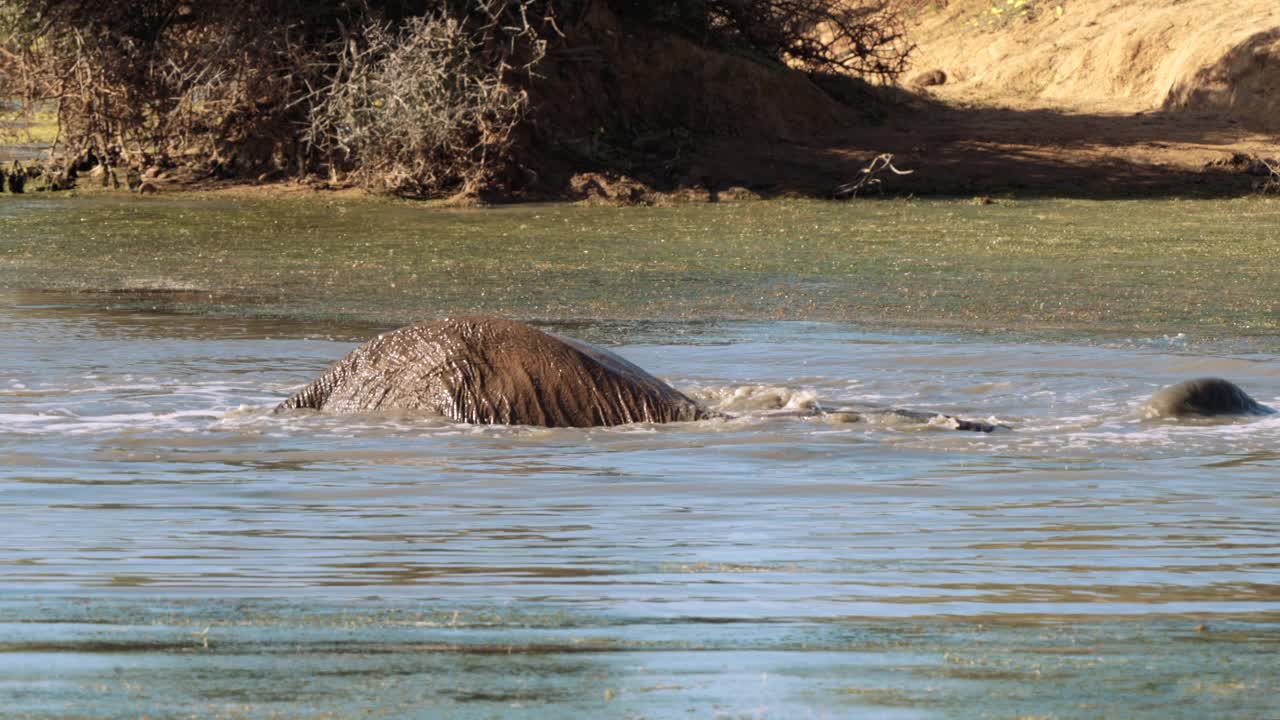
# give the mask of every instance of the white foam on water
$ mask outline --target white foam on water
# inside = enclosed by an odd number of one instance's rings
[[[697,388],[691,391],[692,395],[712,409],[726,414],[764,413],[775,411],[814,411],[818,410],[817,393],[811,389],[801,389],[770,385],[741,385],[739,386],[716,386]]]
[[[1149,420],[1141,418],[1137,412],[1123,413],[1110,412],[1099,415],[1081,415],[1044,421],[1020,427],[1009,438],[1010,446],[1051,455],[1062,452],[1118,453],[1123,456],[1166,455],[1171,452],[1182,454],[1227,455],[1244,452],[1273,451],[1280,446],[1280,416],[1179,420],[1175,419]]]
[[[117,434],[183,432],[195,430],[219,420],[220,411],[194,409],[166,412],[115,413],[101,415],[75,416],[52,414],[0,415],[0,432],[20,435],[60,433],[70,436],[102,434]]]
[[[52,433],[61,433],[69,436],[177,432],[189,432],[207,428],[237,408],[253,406],[254,401],[268,399],[256,385],[250,382],[234,383],[219,381],[205,383],[147,378],[136,382],[109,381],[100,384],[94,380],[66,385],[46,384],[17,393],[0,390],[0,434],[26,435]],[[17,407],[19,412],[5,412],[10,407]]]

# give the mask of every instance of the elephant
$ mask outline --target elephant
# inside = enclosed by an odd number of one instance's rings
[[[480,316],[420,322],[381,335],[356,349],[276,407],[276,413],[302,408],[341,413],[387,411],[442,416],[458,422],[556,427],[600,427],[642,422],[663,423],[727,417],[706,407],[614,353],[571,338],[546,333],[523,323],[494,317]],[[845,422],[856,422],[871,414],[888,414],[923,423],[944,418],[957,430],[991,432],[1000,426],[919,411],[879,408],[840,414]]]
[[[690,421],[712,417],[716,414],[621,357],[577,340],[551,335],[514,321],[482,316],[420,322],[379,336],[351,352],[322,375],[279,405],[275,411],[306,408],[336,412],[401,411],[443,416],[459,422],[564,427],[612,426],[628,423]]]
[[[1258,402],[1237,385],[1221,378],[1200,378],[1183,382],[1163,389],[1154,394],[1143,407],[1143,413],[1148,419],[1169,418],[1269,415],[1278,411]]]

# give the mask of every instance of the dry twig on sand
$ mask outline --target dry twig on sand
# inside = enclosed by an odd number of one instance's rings
[[[1256,184],[1256,189],[1261,193],[1275,193],[1280,194],[1280,162],[1270,159],[1258,158],[1257,162],[1269,174]]]
[[[912,174],[915,170],[901,170],[893,165],[894,155],[889,153],[879,154],[869,165],[861,169],[862,175],[857,181],[838,186],[832,195],[837,199],[846,199],[855,197],[866,188],[874,187],[883,192],[882,181],[879,175],[886,170],[896,175],[900,176]]]

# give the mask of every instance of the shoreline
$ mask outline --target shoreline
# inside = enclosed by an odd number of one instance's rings
[[[265,180],[203,178],[180,167],[148,181],[160,194],[252,198],[318,197],[370,197],[445,207],[460,207],[556,202],[616,205],[651,205],[784,198],[834,198],[839,188],[859,179],[876,156],[891,154],[895,165],[911,174],[879,173],[879,186],[870,186],[856,198],[895,197],[960,198],[968,197],[1112,199],[1245,196],[1266,190],[1254,159],[1280,154],[1280,137],[1224,122],[1212,115],[1181,112],[1086,113],[1052,108],[944,103],[922,91],[889,112],[884,123],[850,126],[837,133],[803,142],[714,136],[703,139],[692,148],[677,175],[662,178],[661,162],[648,163],[629,173],[581,162],[533,190],[481,197],[461,195],[426,199],[396,197],[312,177]],[[30,160],[34,153],[29,145],[0,145],[0,158]],[[83,177],[73,191],[88,194],[127,192],[90,186],[97,180]]]

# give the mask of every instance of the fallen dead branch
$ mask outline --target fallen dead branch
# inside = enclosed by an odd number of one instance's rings
[[[1272,193],[1280,194],[1280,163],[1273,159],[1256,158],[1256,161],[1268,174],[1255,184],[1255,189],[1262,194]]]
[[[855,197],[862,191],[873,187],[882,192],[883,188],[882,180],[879,176],[886,171],[898,176],[903,176],[913,174],[915,170],[901,170],[893,164],[894,154],[884,153],[875,157],[869,165],[861,169],[861,176],[858,180],[837,187],[832,195],[836,199],[847,199]]]

